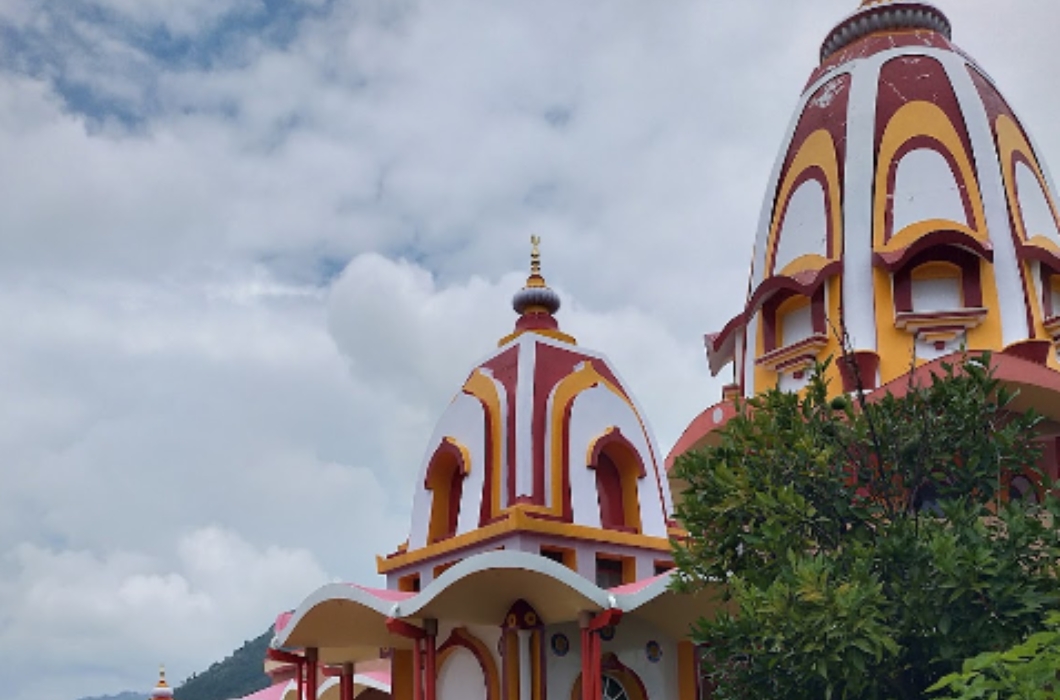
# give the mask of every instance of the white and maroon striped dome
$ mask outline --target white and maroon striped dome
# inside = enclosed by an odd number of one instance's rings
[[[708,355],[715,374],[732,362],[735,378],[727,393],[751,395],[773,386],[799,389],[812,362],[839,353],[838,333],[846,332],[857,360],[855,372],[833,368],[835,389],[872,388],[906,373],[913,357],[926,361],[964,347],[1013,353],[1060,370],[1055,345],[1060,336],[1060,212],[1049,177],[1027,130],[986,72],[950,41],[950,21],[931,2],[868,1],[829,32],[822,46],[821,60],[804,89],[768,186],[758,231],[747,305],[721,332],[707,337]]]

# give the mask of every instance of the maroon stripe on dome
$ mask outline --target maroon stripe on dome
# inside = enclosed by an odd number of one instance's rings
[[[907,30],[907,31],[871,34],[856,41],[831,56],[813,71],[806,85],[806,90],[829,72],[841,65],[855,60],[869,57],[886,50],[906,48],[930,48],[964,54],[943,35],[933,31],[917,30]]]
[[[804,180],[800,179],[790,191],[788,201],[780,202],[777,198],[796,155],[808,137],[823,128],[830,134],[836,149],[840,196],[842,201],[844,191],[847,136],[847,116],[849,101],[851,76],[844,74],[821,86],[806,103],[788,147],[776,186],[772,216],[772,221],[781,222],[792,195]],[[818,168],[819,178],[825,193],[826,213],[830,227],[832,207],[839,205],[831,201],[828,186],[823,173]],[[839,256],[839,252],[832,251],[832,238],[830,234],[828,241],[830,257]],[[779,244],[778,240],[773,242],[774,247]]]
[[[887,61],[880,71],[878,85],[875,149],[878,154],[884,132],[893,117],[902,107],[911,102],[922,101],[934,104],[944,112],[957,131],[970,162],[974,162],[972,147],[960,104],[945,69],[940,62],[933,58],[921,56],[900,56]]]

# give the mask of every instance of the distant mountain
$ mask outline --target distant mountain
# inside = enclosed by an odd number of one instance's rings
[[[245,643],[222,661],[216,662],[203,672],[191,676],[174,691],[174,700],[230,700],[248,695],[269,686],[269,679],[264,672],[263,667],[266,651],[273,632],[271,627],[258,637]],[[142,695],[137,697],[123,700],[141,700]]]
[[[268,686],[269,678],[265,675],[263,667],[266,651],[273,632],[271,627],[261,635],[245,643],[222,661],[213,663],[207,670],[192,676],[174,690],[174,700],[232,700],[244,697]],[[112,695],[86,697],[79,700],[149,700],[149,693],[128,691]]]
[[[148,695],[141,692],[128,691],[112,695],[96,696],[83,698],[80,700],[148,700]]]

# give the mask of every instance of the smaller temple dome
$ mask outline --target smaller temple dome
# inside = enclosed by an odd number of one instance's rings
[[[440,418],[427,445],[417,482],[408,541],[378,563],[378,570],[387,576],[389,588],[415,592],[461,558],[497,548],[520,550],[555,558],[590,580],[598,578],[597,561],[624,562],[614,581],[621,583],[652,576],[658,563],[669,562],[672,502],[657,448],[642,411],[608,359],[602,354],[577,346],[573,338],[561,331],[554,314],[560,307],[558,295],[546,285],[540,266],[539,238],[534,236],[528,282],[514,297],[513,306],[519,315],[513,332],[500,341],[499,347],[473,369]]]

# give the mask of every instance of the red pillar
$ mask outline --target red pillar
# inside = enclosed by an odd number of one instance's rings
[[[340,700],[353,700],[354,694],[354,685],[353,678],[354,668],[352,663],[344,663],[342,669],[340,680]]]
[[[425,680],[426,696],[425,700],[436,700],[436,650],[437,620],[427,618],[424,622],[424,629],[426,633],[425,646],[426,644],[426,657]]]
[[[299,700],[304,700],[305,696],[304,671],[304,659],[300,659],[296,664],[297,695]]]
[[[598,698],[594,698],[592,694],[591,668],[590,661],[592,653],[592,633],[589,628],[591,618],[589,612],[582,612],[579,616],[579,623],[581,635],[581,666],[582,688],[582,700],[598,700]]]
[[[318,656],[318,649],[311,647],[306,649],[305,654],[306,661],[305,678],[306,700],[317,700],[318,688],[318,670],[317,666]]]
[[[421,639],[414,639],[414,648],[413,661],[414,665],[413,682],[413,700],[422,700],[423,696],[422,674],[422,648]]]

